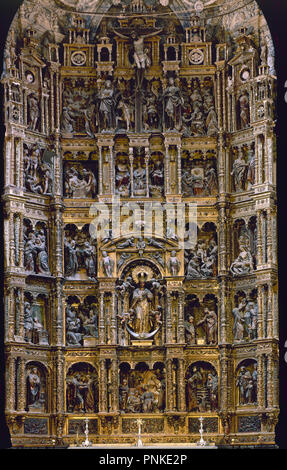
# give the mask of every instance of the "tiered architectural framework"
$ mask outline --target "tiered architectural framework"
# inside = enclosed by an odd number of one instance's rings
[[[65,28],[54,19],[54,29],[41,34],[28,24],[30,2],[25,2],[11,28],[7,44],[5,68],[2,78],[5,100],[5,185],[3,197],[5,216],[5,283],[6,415],[14,445],[74,444],[85,431],[85,417],[89,418],[90,439],[95,443],[134,443],[137,430],[136,419],[142,417],[143,442],[197,442],[201,415],[210,440],[220,444],[274,444],[278,410],[278,338],[276,216],[276,146],[273,132],[276,79],[268,65],[270,50],[258,33],[242,26],[230,46],[230,35],[224,41],[212,36],[207,14],[182,10],[176,14],[169,1],[145,5],[144,1],[119,2],[89,2],[101,14],[93,30],[88,14],[70,13],[66,2],[56,2],[70,16]],[[147,202],[186,208],[175,224],[163,210],[163,234],[147,230],[144,212]],[[197,205],[197,239],[194,244],[180,244],[180,226],[186,235],[192,232],[187,210],[190,203]],[[99,225],[91,223],[99,213],[100,203],[110,210],[99,238]],[[133,234],[129,234],[127,202],[138,204]],[[123,203],[112,213],[115,196]],[[153,212],[152,221],[156,223],[159,212]]]

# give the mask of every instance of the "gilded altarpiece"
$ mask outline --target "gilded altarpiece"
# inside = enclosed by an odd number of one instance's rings
[[[268,26],[256,2],[236,1],[193,2],[140,0],[24,1],[11,25],[6,47],[3,77],[5,128],[5,185],[2,199],[4,208],[6,400],[6,416],[14,446],[74,445],[85,432],[85,418],[89,418],[90,440],[96,444],[135,444],[139,417],[142,421],[143,443],[190,443],[199,441],[199,419],[202,415],[208,439],[218,445],[274,445],[278,413],[278,340],[276,214],[276,145],[274,133],[276,81],[273,46]]]

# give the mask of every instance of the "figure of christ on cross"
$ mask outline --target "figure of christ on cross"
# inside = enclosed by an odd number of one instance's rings
[[[114,33],[118,36],[123,39],[132,40],[133,44],[134,53],[133,55],[135,62],[137,70],[137,84],[139,89],[142,84],[144,76],[144,70],[151,66],[151,60],[148,54],[148,48],[144,48],[144,40],[149,37],[157,35],[163,31],[163,28],[150,33],[143,35],[144,34],[139,35],[136,31],[132,31],[130,35],[125,35],[113,29]]]

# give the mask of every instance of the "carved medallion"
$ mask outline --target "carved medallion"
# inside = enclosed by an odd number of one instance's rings
[[[204,59],[204,54],[202,50],[200,49],[194,49],[190,52],[189,57],[190,63],[194,65],[199,65],[203,63]]]
[[[86,64],[87,58],[85,52],[81,51],[75,51],[71,56],[71,61],[73,65],[78,66],[83,66]]]

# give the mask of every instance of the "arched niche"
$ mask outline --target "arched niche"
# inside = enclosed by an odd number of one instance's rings
[[[239,291],[235,293],[234,300],[234,307],[232,311],[233,319],[233,336],[234,342],[246,342],[256,340],[258,336],[258,310],[257,289],[253,289],[249,292]]]
[[[49,377],[47,368],[41,363],[37,361],[32,361],[27,363],[25,368],[26,382],[26,405],[25,410],[30,413],[43,413],[48,412],[49,404],[49,381],[48,383]]]
[[[193,362],[187,369],[185,377],[186,389],[186,404],[188,412],[214,412],[219,408],[218,399],[218,376],[215,368],[210,363],[203,361]]]
[[[73,364],[68,370],[66,376],[66,409],[68,413],[78,414],[83,413],[97,413],[99,404],[99,386],[97,370],[91,364],[83,362],[79,362]]]
[[[233,252],[234,260],[230,267],[231,274],[235,277],[247,275],[253,273],[256,259],[256,253],[253,251],[256,250],[256,242],[255,238],[256,234],[256,225],[251,223],[249,229],[246,221],[242,219],[235,220],[233,227],[233,235],[232,239],[233,245]],[[252,256],[252,252],[254,253]]]
[[[253,359],[246,359],[239,363],[236,369],[236,404],[239,406],[252,406],[252,407],[257,405],[257,361]]]

